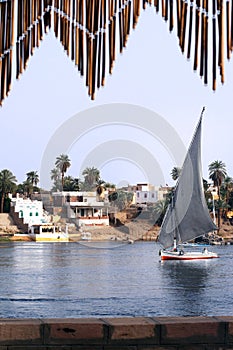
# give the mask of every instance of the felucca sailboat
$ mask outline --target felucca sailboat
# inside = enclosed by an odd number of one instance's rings
[[[213,231],[218,229],[210,217],[204,194],[201,161],[201,136],[202,120],[204,109],[203,109],[191,143],[184,161],[182,169],[170,203],[167,209],[159,234],[159,242],[164,247],[160,251],[161,260],[185,260],[204,259],[217,258],[218,254],[208,251],[206,247],[201,251],[190,251],[185,249],[182,244]]]

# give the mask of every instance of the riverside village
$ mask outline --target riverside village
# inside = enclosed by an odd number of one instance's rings
[[[9,193],[10,207],[9,213],[0,213],[0,227],[2,239],[21,240],[65,241],[88,240],[121,240],[131,242],[137,240],[156,240],[158,228],[153,221],[153,211],[155,203],[164,199],[171,187],[156,187],[146,183],[139,183],[137,185],[119,189],[104,189],[100,192],[94,191],[60,191],[48,193],[32,193],[29,198],[18,193],[14,196]]]
[[[38,187],[39,177],[36,170],[26,174],[27,178],[22,184],[16,185],[17,179],[9,170],[5,169],[0,172],[1,207],[0,220],[0,240],[5,241],[13,240],[22,241],[47,241],[58,242],[118,240],[124,242],[133,243],[137,241],[157,241],[160,227],[174,187],[166,185],[162,186],[146,183],[129,184],[120,188],[101,179],[99,170],[94,167],[83,170],[84,181],[70,176],[64,176],[70,165],[70,161],[67,155],[61,155],[56,160],[55,167],[51,172],[51,179],[54,185],[50,191],[46,191]],[[199,239],[212,244],[233,244],[233,182],[226,172],[224,163],[215,160],[209,167],[211,183],[203,180],[206,200],[211,217],[218,227],[218,231],[212,232]],[[171,172],[172,179],[177,181],[180,171],[179,167],[174,167]],[[215,182],[216,170],[219,174],[219,166],[223,166],[221,182]]]

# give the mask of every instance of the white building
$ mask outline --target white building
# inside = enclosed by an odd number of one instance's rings
[[[167,186],[156,186],[146,183],[139,183],[136,185],[129,185],[127,190],[130,192],[134,193],[134,196],[132,204],[143,204],[141,205],[153,204],[157,202],[159,200],[164,200],[171,189],[171,187]]]
[[[28,198],[26,199],[21,198],[18,196],[15,198],[11,198],[11,204],[15,213],[18,213],[18,217],[22,219],[24,224],[28,224],[30,225],[35,224],[39,224],[46,221],[47,218],[44,216],[43,205],[42,201],[32,200]]]
[[[153,185],[151,185],[147,183],[138,183],[136,186],[136,204],[148,204],[148,203],[152,204],[158,201],[158,186],[157,188]]]
[[[53,201],[53,205],[56,207],[67,207],[67,216],[70,218],[76,219],[76,224],[81,227],[82,225],[89,226],[94,226],[109,225],[108,207],[108,203],[104,201],[98,201],[97,195],[95,191],[91,192],[71,191],[65,191],[61,192],[56,192],[52,193]]]

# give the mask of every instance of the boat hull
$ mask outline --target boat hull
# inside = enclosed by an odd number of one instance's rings
[[[219,257],[216,253],[207,251],[199,252],[192,251],[188,252],[184,252],[178,251],[177,252],[173,251],[169,251],[161,250],[160,252],[161,260],[203,260],[217,258]]]
[[[49,235],[33,234],[29,234],[30,238],[34,241],[39,242],[69,242],[69,237],[60,235]]]
[[[69,242],[69,236],[67,226],[66,227],[66,232],[62,231],[61,227],[57,225],[55,225],[51,223],[45,223],[41,224],[37,224],[30,226],[28,234],[33,241],[40,242]]]

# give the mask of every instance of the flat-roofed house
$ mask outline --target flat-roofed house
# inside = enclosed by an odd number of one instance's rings
[[[108,206],[108,202],[104,201],[99,201],[97,193],[94,191],[90,192],[80,191],[63,191],[61,192],[56,192],[52,193],[53,201],[53,205],[56,207],[61,207],[66,208],[67,217],[70,218],[75,219],[76,225],[80,227],[85,225],[86,226],[94,226],[109,225]]]

